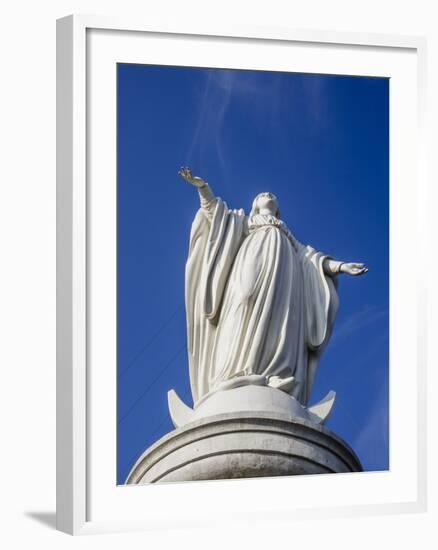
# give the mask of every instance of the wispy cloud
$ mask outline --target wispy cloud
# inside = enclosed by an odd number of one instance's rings
[[[327,124],[327,93],[325,81],[320,77],[307,75],[297,80],[284,73],[222,69],[209,69],[201,71],[204,80],[199,98],[193,133],[183,162],[201,172],[206,168],[205,159],[216,159],[225,187],[228,178],[230,135],[241,131],[242,146],[245,146],[245,132],[250,134],[255,132],[268,144],[273,142],[287,146],[291,138],[296,139],[302,133],[318,135]],[[303,116],[306,121],[304,127],[302,123]],[[239,120],[236,125],[236,112]],[[296,113],[291,119],[291,112]],[[287,119],[288,125],[284,126]]]
[[[217,130],[215,134],[215,142],[217,154],[222,170],[225,171],[226,164],[225,151],[224,151],[222,135],[225,117],[231,100],[232,95],[238,81],[235,77],[234,71],[221,71],[212,79],[215,83],[222,91],[215,115],[216,119]]]
[[[222,143],[221,136],[226,113],[228,109],[233,88],[233,79],[226,75],[231,71],[221,71],[215,72],[211,70],[206,73],[203,93],[199,105],[198,116],[192,140],[187,150],[186,159],[187,164],[193,163],[202,169],[202,159],[207,148],[215,147],[218,159],[223,169],[225,165],[225,158]]]
[[[187,165],[193,163],[202,169],[202,161],[208,148],[214,150],[222,170],[226,170],[227,162],[223,136],[225,127],[227,114],[233,101],[244,101],[246,107],[253,112],[253,120],[269,119],[270,124],[275,116],[279,84],[279,80],[274,78],[266,80],[267,85],[262,85],[261,74],[254,71],[244,71],[220,69],[213,69],[206,72],[203,92],[199,104],[198,115],[192,140],[187,150],[186,159]]]
[[[190,163],[193,159],[194,152],[199,148],[199,144],[202,143],[201,136],[204,132],[203,132],[206,121],[208,114],[209,100],[211,85],[212,74],[210,71],[207,76],[202,97],[199,103],[198,117],[195,129],[193,133],[193,137],[187,151],[186,158],[187,163]]]
[[[330,345],[332,347],[340,342],[348,336],[362,329],[366,326],[373,324],[388,317],[388,310],[385,308],[379,308],[375,306],[368,306],[360,311],[355,313],[349,317],[340,324],[335,326]]]
[[[358,432],[356,437],[352,444],[353,448],[362,459],[364,467],[369,470],[375,468],[375,464],[380,464],[389,460],[388,439],[389,416],[388,413],[388,389],[386,384],[382,384],[379,389],[372,407],[372,411],[363,429]],[[382,461],[382,454],[386,460]]]
[[[327,89],[324,78],[319,77],[306,79],[302,90],[306,97],[307,108],[311,118],[319,130],[322,124],[325,125],[327,114]]]

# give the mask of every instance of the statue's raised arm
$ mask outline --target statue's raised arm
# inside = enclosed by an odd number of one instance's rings
[[[182,167],[178,172],[178,175],[184,179],[188,183],[189,183],[197,188],[199,194],[201,207],[203,208],[209,219],[211,219],[214,211],[214,207],[216,202],[216,198],[211,188],[207,182],[203,178],[193,175],[189,167]]]
[[[190,168],[188,167],[181,167],[178,173],[185,181],[193,185],[198,188],[201,188],[208,185],[202,178],[197,176],[193,176],[193,175]]]

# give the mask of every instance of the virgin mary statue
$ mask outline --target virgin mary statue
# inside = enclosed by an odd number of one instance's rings
[[[281,218],[278,201],[272,193],[261,193],[255,197],[249,217],[241,210],[230,210],[224,201],[214,195],[210,187],[202,178],[194,177],[188,168],[182,168],[179,173],[183,179],[197,187],[200,198],[200,206],[192,225],[186,272],[185,290],[190,378],[192,393],[195,405],[209,393],[242,384],[264,384],[287,392],[306,407],[321,354],[330,337],[338,306],[336,279],[339,273],[360,275],[368,271],[364,264],[341,262],[298,242]]]

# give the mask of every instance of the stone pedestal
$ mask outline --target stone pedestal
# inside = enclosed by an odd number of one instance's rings
[[[357,472],[363,469],[355,454],[343,440],[323,426],[306,419],[275,412],[257,411],[212,414],[185,424],[166,435],[144,452],[129,474],[126,484],[140,484],[160,482],[244,478],[271,476]]]

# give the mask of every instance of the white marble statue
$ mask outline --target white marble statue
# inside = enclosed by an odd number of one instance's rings
[[[285,391],[306,407],[320,356],[330,336],[338,305],[336,278],[341,273],[357,276],[368,271],[364,264],[336,261],[329,256],[297,241],[281,218],[277,198],[271,193],[261,193],[255,197],[249,217],[241,210],[230,210],[224,201],[214,195],[210,187],[203,179],[193,176],[189,168],[182,168],[178,175],[198,189],[201,205],[192,224],[189,253],[186,268],[186,305],[191,389],[195,405],[212,392],[248,384],[263,385]]]

